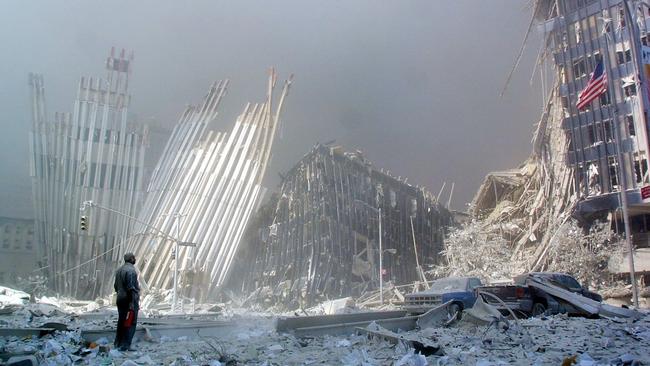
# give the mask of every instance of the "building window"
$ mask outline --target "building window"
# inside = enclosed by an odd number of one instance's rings
[[[575,38],[576,44],[581,43],[583,40],[582,28],[579,22],[577,22],[574,24],[575,30]]]
[[[586,67],[584,58],[580,58],[573,62],[573,71],[576,79],[581,77],[586,76]]]
[[[636,95],[636,86],[635,84],[631,84],[624,87],[624,93],[625,97],[631,97]]]
[[[604,92],[606,93],[601,94],[599,98],[600,104],[602,106],[608,106],[611,104],[611,100],[609,94],[609,92]]]
[[[625,120],[628,131],[628,135],[630,136],[634,136],[636,135],[635,130],[634,119],[632,115],[631,114],[625,116]]]
[[[625,14],[624,9],[622,5],[619,5],[618,12],[618,24],[621,28],[626,26],[625,19]]]
[[[594,145],[596,141],[596,137],[594,127],[593,125],[589,125],[586,127],[587,133],[587,144],[590,145]]]
[[[558,65],[559,70],[558,70],[560,82],[562,84],[566,84],[567,82],[565,68],[564,64],[559,64],[561,65]]]
[[[613,140],[612,125],[612,121],[610,120],[605,120],[607,121],[603,121],[602,126],[603,124],[603,141],[607,143],[612,142]]]
[[[613,157],[609,157],[608,160],[609,174],[611,189],[613,191],[618,190],[618,169],[616,159]]]
[[[10,242],[8,238],[5,238],[3,241],[3,249],[9,249],[10,247]]]
[[[623,51],[618,51],[616,52],[617,62],[619,65],[622,64],[629,62],[632,60],[631,51],[630,49],[627,49]]]

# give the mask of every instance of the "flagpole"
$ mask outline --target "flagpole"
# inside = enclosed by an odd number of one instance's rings
[[[627,196],[626,192],[627,188],[627,174],[623,171],[624,167],[624,160],[622,155],[620,146],[621,136],[619,125],[618,108],[616,101],[616,94],[611,92],[610,80],[608,76],[607,83],[607,88],[610,95],[610,104],[608,108],[612,118],[615,137],[615,147],[616,151],[618,168],[617,172],[619,187],[619,195],[622,208],[625,233],[625,239],[628,250],[628,260],[630,279],[632,286],[632,290],[634,307],[638,309],[638,291],[635,276],[635,271],[633,255],[633,248],[630,236],[630,231]],[[608,23],[604,25],[605,37],[606,53],[603,57],[603,67],[606,67],[604,72],[608,72],[612,69],[609,66],[609,36],[607,32]],[[615,105],[612,110],[612,99]]]

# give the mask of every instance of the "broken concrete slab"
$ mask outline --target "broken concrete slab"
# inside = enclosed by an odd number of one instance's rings
[[[276,330],[279,332],[286,332],[298,328],[303,328],[321,326],[344,323],[367,322],[375,320],[395,318],[403,317],[407,315],[407,311],[401,310],[397,310],[393,311],[362,312],[346,314],[326,315],[304,316],[281,317],[277,318],[276,325]]]
[[[435,326],[439,326],[447,321],[449,317],[449,310],[448,306],[453,302],[449,301],[436,307],[419,316],[416,322],[417,327],[421,329],[430,327]]]
[[[361,332],[373,337],[377,337],[388,341],[393,344],[398,344],[402,343],[423,355],[427,356],[434,355],[442,356],[444,353],[441,346],[437,343],[431,342],[430,340],[421,338],[411,334],[399,334],[383,328],[375,323],[371,323],[368,327],[362,328],[356,328]]]
[[[387,329],[393,331],[403,330],[404,331],[416,329],[417,316],[409,316],[407,317],[361,321],[348,323],[342,323],[318,326],[298,328],[294,329],[291,333],[297,337],[312,337],[328,335],[331,336],[343,336],[353,334],[357,332],[357,328],[364,328],[374,322]]]
[[[593,300],[554,285],[543,279],[531,276],[526,281],[527,285],[541,290],[572,305],[590,315],[597,315],[605,317],[620,318],[626,318],[639,319],[645,315],[636,310],[619,307],[614,306]]]
[[[183,323],[142,327],[137,326],[134,338],[138,340],[146,340],[149,338],[160,339],[164,337],[171,339],[176,339],[180,337],[187,337],[187,339],[191,339],[203,337],[211,337],[224,338],[231,337],[234,331],[246,325],[255,325],[259,327],[271,329],[271,320],[267,324],[259,319],[254,320],[250,319],[245,320],[239,319],[240,320],[222,321],[208,321],[188,323]],[[115,333],[115,329],[92,329],[81,331],[81,337],[88,342],[94,342],[102,338],[113,339]]]

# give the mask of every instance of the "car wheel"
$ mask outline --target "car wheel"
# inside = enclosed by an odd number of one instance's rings
[[[454,318],[454,315],[456,320],[461,320],[462,308],[458,303],[453,303],[448,306],[448,319],[450,320]]]
[[[537,302],[533,304],[532,312],[532,316],[536,317],[539,316],[543,315],[546,311],[546,306],[542,303]]]

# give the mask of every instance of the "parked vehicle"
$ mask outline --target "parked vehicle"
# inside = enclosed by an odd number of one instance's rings
[[[405,308],[412,312],[424,312],[429,309],[449,301],[453,301],[449,308],[449,313],[452,314],[456,313],[460,314],[463,309],[472,307],[476,299],[476,294],[475,289],[482,285],[480,279],[475,277],[448,277],[434,281],[429,289],[420,292],[409,294],[405,296]]]
[[[546,313],[551,314],[565,313],[572,314],[582,314],[579,310],[572,305],[556,298],[539,289],[528,286],[527,281],[530,278],[536,278],[572,292],[586,297],[596,301],[601,302],[602,298],[599,294],[592,292],[580,285],[578,281],[568,274],[552,272],[532,272],[523,275],[517,276],[513,279],[514,284],[510,285],[482,286],[477,289],[480,292],[491,294],[499,298],[498,300],[491,296],[487,295],[482,296],[484,301],[496,307],[505,315],[509,313],[507,309],[530,316],[539,316]]]

